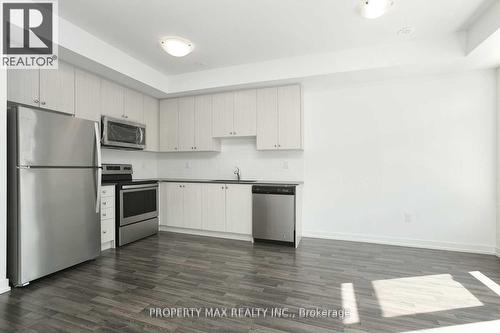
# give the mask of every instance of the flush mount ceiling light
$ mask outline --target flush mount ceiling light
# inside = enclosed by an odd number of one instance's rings
[[[160,44],[163,49],[169,54],[176,57],[182,57],[187,55],[192,52],[194,48],[194,44],[190,41],[180,37],[168,36],[160,39]]]
[[[405,26],[398,30],[397,33],[399,36],[403,36],[403,37],[412,35],[414,31],[414,28],[410,26]]]
[[[394,0],[359,0],[359,12],[362,17],[369,19],[374,19],[380,17],[386,13],[394,4]]]

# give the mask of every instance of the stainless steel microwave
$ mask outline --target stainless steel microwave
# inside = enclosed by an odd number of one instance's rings
[[[102,144],[103,146],[127,149],[142,150],[145,148],[146,138],[146,127],[144,124],[107,116],[102,116]]]

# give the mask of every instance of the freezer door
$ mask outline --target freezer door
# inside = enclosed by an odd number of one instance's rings
[[[13,284],[18,285],[96,257],[100,254],[100,220],[95,208],[97,186],[95,169],[35,169],[19,169],[18,251],[17,281]]]
[[[17,114],[18,158],[18,165],[23,166],[27,165],[32,166],[68,166],[89,167],[97,165],[97,151],[96,143],[101,144],[96,139],[95,122],[76,118],[72,116],[22,107],[17,107]]]

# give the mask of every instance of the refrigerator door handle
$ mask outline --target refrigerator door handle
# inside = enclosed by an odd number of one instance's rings
[[[99,213],[100,211],[101,192],[101,184],[102,170],[99,166],[99,168],[97,168],[96,177],[97,177],[96,182],[96,213]]]
[[[101,148],[100,143],[99,126],[97,122],[93,125],[95,125],[95,130],[96,152],[96,157],[97,167],[96,178],[97,176],[96,183],[96,213],[100,212],[101,190],[101,180],[102,176],[101,161]]]

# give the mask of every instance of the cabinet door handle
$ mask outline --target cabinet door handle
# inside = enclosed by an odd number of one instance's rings
[[[228,189],[227,185],[226,187],[225,185],[225,189]]]
[[[174,146],[174,150],[177,150],[179,148],[175,147]]]
[[[105,234],[108,232],[105,230],[102,231],[104,235]]]
[[[236,135],[238,133],[234,132],[233,131],[233,135]]]
[[[221,189],[224,189],[224,186],[222,186]]]
[[[234,133],[232,132],[228,133],[231,135]]]
[[[280,143],[279,145],[278,143],[278,147],[281,147]]]
[[[45,105],[46,103],[47,102],[43,101],[42,100],[41,105]]]
[[[33,100],[34,103],[39,103],[39,99],[35,98]]]
[[[277,147],[277,144],[275,144],[274,147]]]

